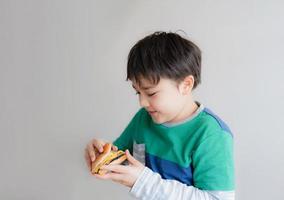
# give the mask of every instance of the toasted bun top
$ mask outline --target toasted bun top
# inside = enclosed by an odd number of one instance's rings
[[[92,165],[95,169],[102,161],[106,160],[104,159],[107,158],[108,154],[112,151],[111,150],[112,145],[110,143],[106,143],[103,148],[103,152],[99,155],[93,163]]]

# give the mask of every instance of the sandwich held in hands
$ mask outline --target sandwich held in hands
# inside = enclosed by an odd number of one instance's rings
[[[107,173],[107,170],[100,168],[106,165],[115,164],[122,164],[127,158],[124,151],[119,150],[117,151],[113,151],[112,148],[112,144],[108,143],[106,143],[103,148],[103,152],[97,157],[96,158],[94,162],[92,162],[91,169],[92,174],[96,174],[103,175]]]

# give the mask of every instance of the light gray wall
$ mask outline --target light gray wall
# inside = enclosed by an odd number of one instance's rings
[[[199,45],[203,52],[203,69],[202,84],[195,93],[197,99],[213,110],[229,124],[235,134],[235,152],[238,199],[283,199],[283,150],[284,82],[283,77],[284,27],[283,1],[248,0],[238,1],[219,0],[215,1],[173,1],[165,0],[155,1],[119,0],[108,1],[80,0],[43,1],[29,0],[24,1],[0,0],[0,162],[0,199],[10,200],[101,199],[133,199],[127,195],[128,189],[115,183],[97,180],[88,173],[83,156],[84,145],[92,138],[103,138],[110,141],[119,135],[139,107],[137,98],[129,83],[125,82],[127,53],[133,44],[142,37],[157,30],[174,31],[181,29],[185,31],[191,39]]]

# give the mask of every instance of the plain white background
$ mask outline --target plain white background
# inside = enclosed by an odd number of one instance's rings
[[[283,199],[283,157],[284,73],[284,27],[283,1],[248,0],[238,1],[218,0],[214,1],[124,0],[103,1],[91,0],[27,1],[1,0],[0,5],[0,169],[0,200],[46,200],[67,199],[71,200],[96,199],[132,199],[128,194],[128,188],[108,181],[98,181],[88,173],[83,154],[86,143],[93,138],[102,138],[112,141],[120,134],[139,107],[138,99],[126,78],[126,60],[128,52],[138,39],[157,30],[174,31],[181,29],[186,32],[187,37],[199,45],[203,53],[202,83],[195,92],[196,99],[214,111],[229,124],[234,133],[235,144],[236,184],[237,199],[247,200],[256,199]]]

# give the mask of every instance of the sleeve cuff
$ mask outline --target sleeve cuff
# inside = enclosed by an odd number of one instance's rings
[[[130,192],[130,194],[136,197],[140,195],[139,194],[142,189],[146,183],[148,178],[149,178],[150,175],[151,177],[151,173],[153,173],[149,168],[145,167],[144,167],[143,171],[140,174],[136,181],[132,187],[129,192]]]

